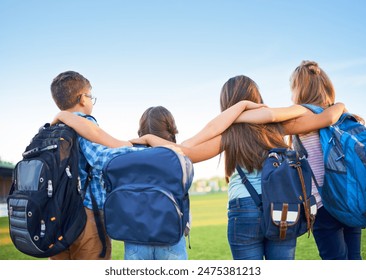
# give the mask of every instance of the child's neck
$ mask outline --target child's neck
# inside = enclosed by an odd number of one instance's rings
[[[90,112],[86,112],[88,111],[86,107],[78,105],[74,106],[74,107],[67,110],[65,110],[72,113],[79,112],[80,112],[86,115],[90,115],[92,113]]]

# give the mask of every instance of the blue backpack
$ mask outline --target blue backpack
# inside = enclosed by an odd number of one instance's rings
[[[324,206],[331,215],[344,224],[351,227],[366,227],[366,150],[365,146],[366,142],[366,130],[365,126],[358,122],[355,117],[348,113],[344,113],[340,118],[336,124],[326,128],[320,129],[320,140],[324,158],[325,170],[324,184],[319,190]],[[304,104],[302,105],[315,113],[321,113],[323,109],[314,105]]]
[[[306,157],[301,155],[295,151],[284,148],[276,148],[270,150],[268,156],[264,162],[261,177],[261,183],[262,195],[258,194],[240,167],[238,165],[236,168],[244,184],[257,206],[263,211],[262,228],[266,238],[272,240],[283,240],[292,239],[300,236],[307,232],[310,234],[316,216],[317,208],[315,198],[311,193],[311,183],[312,173]]]
[[[179,154],[168,148],[162,147],[153,147],[126,154],[118,155],[108,161],[103,170],[107,193],[104,209],[106,231],[111,238],[137,244],[152,245],[173,245],[179,242],[184,233],[186,226],[189,221],[189,191],[193,178],[193,165],[188,158]]]

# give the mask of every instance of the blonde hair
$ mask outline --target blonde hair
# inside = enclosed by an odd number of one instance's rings
[[[295,104],[311,104],[319,106],[325,108],[335,103],[335,91],[332,83],[327,74],[320,68],[316,62],[312,61],[304,60],[294,71],[291,76],[290,81],[290,85],[291,89],[294,94],[294,100],[293,100]]]

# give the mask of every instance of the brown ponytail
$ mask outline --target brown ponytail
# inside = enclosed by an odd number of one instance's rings
[[[140,119],[140,124],[138,132],[139,137],[140,137],[146,134],[153,134],[162,138],[169,141],[176,143],[176,135],[178,132],[173,115],[165,107],[161,106],[154,107],[150,107],[145,111]]]

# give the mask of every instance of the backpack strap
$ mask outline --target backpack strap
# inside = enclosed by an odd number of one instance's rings
[[[87,189],[88,188],[91,197],[93,211],[97,228],[98,234],[102,244],[102,250],[99,256],[102,258],[104,258],[106,254],[106,250],[107,248],[106,244],[106,240],[103,229],[103,225],[102,220],[98,206],[94,195],[90,186],[89,189],[88,186],[89,186],[92,179],[91,171],[92,169],[89,163],[87,163],[86,171],[88,172],[84,188],[86,194]]]
[[[307,221],[308,237],[310,236],[310,232],[312,228],[314,220],[312,216],[310,214],[310,207],[309,202],[306,191],[305,183],[301,167],[301,165],[296,163],[294,167],[296,168],[299,175],[300,183],[301,183],[301,187],[304,199],[304,206],[306,221]],[[312,171],[312,176],[314,175]],[[313,177],[314,179],[315,181],[315,177]]]
[[[310,110],[314,113],[317,114],[321,114],[319,113],[323,112],[323,108],[320,107],[312,104],[302,104],[300,105]]]
[[[105,257],[107,248],[105,235],[103,229],[103,224],[98,205],[97,203],[94,195],[91,188],[89,188],[89,191],[91,199],[93,211],[94,216],[97,228],[98,234],[102,244],[102,250],[99,256],[103,259]],[[87,176],[84,188],[85,194],[92,179],[92,177],[91,172],[92,168],[88,162],[86,168]],[[83,117],[87,119],[90,118],[97,122],[95,118],[91,115],[83,115]]]
[[[83,115],[81,116],[87,119],[90,118],[94,120],[95,122],[96,124],[97,122],[97,120],[95,119],[96,118],[91,115]]]
[[[357,122],[357,119],[351,113],[347,112],[346,112],[342,114],[338,121],[333,125],[338,125],[338,126],[342,124],[346,119],[351,119],[356,122]],[[315,105],[309,104],[302,104],[300,105],[312,111],[313,113],[318,114],[322,113],[324,110],[323,108]],[[330,127],[332,127],[331,125]]]
[[[241,168],[241,167],[237,165],[236,168],[236,169],[242,180],[242,182],[245,186],[250,194],[255,203],[258,207],[261,207],[262,205],[261,194],[260,196],[249,181],[245,174]]]
[[[334,125],[330,126],[331,127],[336,126],[340,126],[345,120],[350,119],[355,122],[359,122],[358,121],[355,117],[355,116],[350,113],[346,112],[344,113],[343,113],[339,119]]]

